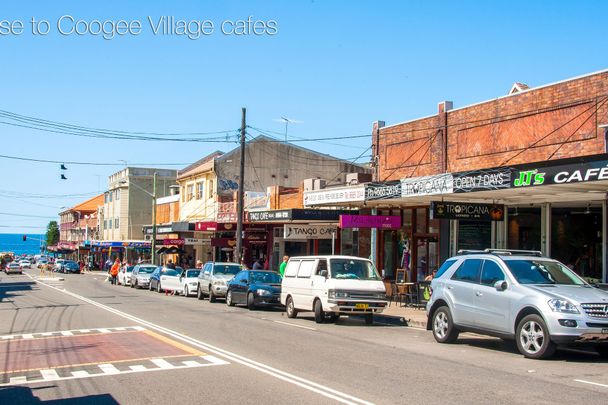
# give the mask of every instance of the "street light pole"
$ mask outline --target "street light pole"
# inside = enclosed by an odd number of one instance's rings
[[[157,172],[154,172],[153,179],[153,190],[152,199],[153,203],[152,216],[152,230],[151,253],[151,263],[155,265],[155,259],[156,253],[155,255],[156,232],[156,203],[157,197],[156,193],[157,181]]]

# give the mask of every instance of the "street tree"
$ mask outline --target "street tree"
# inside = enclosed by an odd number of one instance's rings
[[[47,246],[51,246],[57,244],[59,240],[59,230],[57,222],[53,220],[49,222],[47,226],[46,239]]]

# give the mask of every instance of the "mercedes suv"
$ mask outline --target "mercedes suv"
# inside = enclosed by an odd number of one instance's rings
[[[515,340],[519,351],[526,357],[536,359],[551,357],[557,345],[585,344],[592,345],[602,357],[608,356],[608,293],[590,285],[563,264],[534,251],[493,250],[487,249],[483,251],[460,251],[458,255],[449,259],[441,266],[431,284],[432,294],[426,308],[428,318],[427,329],[432,331],[437,343],[450,343],[456,340],[460,332],[468,331]]]

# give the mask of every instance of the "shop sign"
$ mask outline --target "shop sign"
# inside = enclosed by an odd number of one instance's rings
[[[141,248],[149,248],[151,244],[145,241],[131,241],[127,242],[115,241],[106,241],[108,242],[101,241],[93,242],[93,246],[106,247],[118,247]]]
[[[365,201],[381,200],[388,199],[400,198],[402,196],[402,192],[401,181],[389,181],[391,182],[377,183],[369,183],[365,184]]]
[[[270,207],[270,198],[268,193],[264,192],[244,191],[244,209],[252,211],[257,210],[268,210]]]
[[[210,238],[202,239],[204,238],[184,238],[184,245],[209,245],[211,240]]]
[[[352,187],[328,188],[328,189],[309,191],[304,192],[304,206],[309,206],[322,204],[335,203],[356,202],[365,200],[365,195],[366,193],[364,185],[359,185]]]
[[[162,245],[166,245],[164,246],[170,245],[174,245],[181,246],[185,244],[185,240],[181,238],[176,238],[178,239],[162,239]]]
[[[259,222],[281,220],[291,220],[291,210],[273,210],[271,211],[261,211],[247,212],[247,220],[250,222]]]
[[[397,229],[401,227],[401,217],[397,216],[385,216],[363,215],[341,215],[339,224],[340,228],[367,228],[390,229]]]
[[[533,186],[557,184],[567,184],[603,180],[608,180],[608,160],[602,160],[564,165],[559,165],[551,167],[543,167],[532,169],[515,170],[513,175],[512,186],[518,188]]]
[[[486,169],[467,172],[462,172],[453,174],[453,189],[454,193],[462,193],[493,190],[506,189],[511,187],[511,175],[512,173],[510,168],[500,168],[496,169]]]
[[[236,241],[235,239],[227,238],[211,238],[211,246],[216,247],[227,247],[234,248],[236,245]]]
[[[409,178],[401,179],[402,197],[407,197],[431,195],[444,194],[448,194],[453,192],[453,186],[454,180],[452,174],[439,174],[441,175],[426,176],[414,178]]]
[[[238,218],[236,212],[218,212],[216,215],[216,222],[219,223],[236,223]]]
[[[284,239],[289,240],[331,239],[337,230],[337,227],[332,225],[318,225],[296,224],[284,224]]]
[[[196,222],[195,225],[195,231],[216,231],[218,227],[218,223],[216,222]]]
[[[484,221],[504,221],[504,205],[494,204],[488,204],[461,202],[446,202],[432,201],[430,207],[430,215],[431,219],[442,219],[459,220],[457,219]]]

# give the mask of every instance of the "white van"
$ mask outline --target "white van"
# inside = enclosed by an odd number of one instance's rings
[[[314,311],[316,323],[322,323],[327,316],[334,323],[341,314],[351,314],[356,313],[365,314],[365,320],[367,324],[373,323],[373,314],[382,312],[387,304],[385,287],[376,269],[371,261],[359,257],[331,255],[327,256],[307,256],[290,258],[287,264],[282,282],[281,302],[286,308],[287,316],[294,319],[299,311]]]

